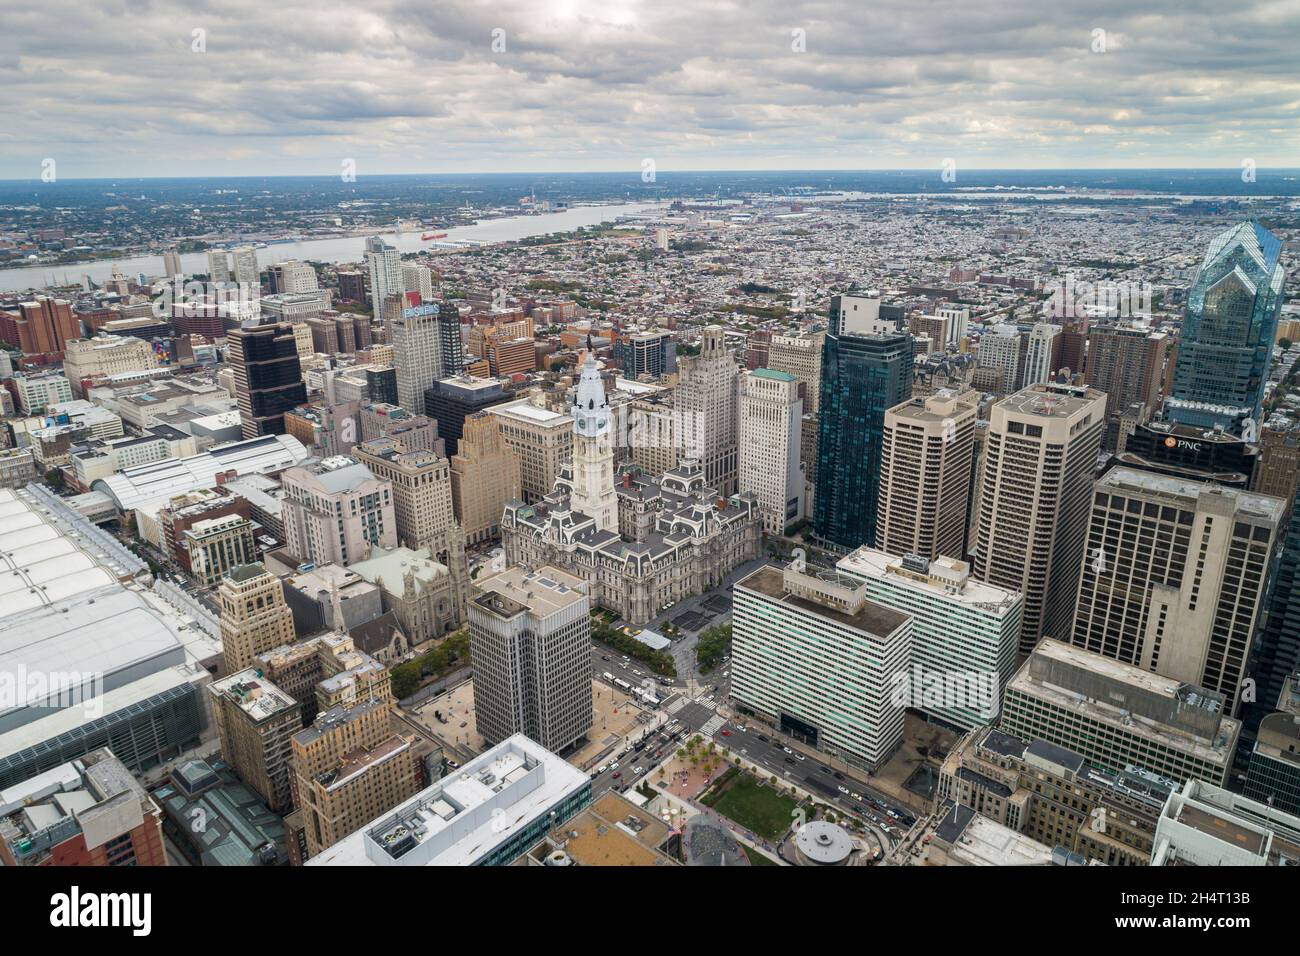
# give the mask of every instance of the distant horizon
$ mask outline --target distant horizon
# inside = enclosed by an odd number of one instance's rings
[[[52,182],[46,182],[39,177],[21,178],[0,178],[0,184],[18,184],[56,186],[62,183],[87,183],[133,181],[190,181],[199,180],[318,179],[353,184],[342,180],[338,174],[302,173],[210,173],[187,175],[60,176]],[[1012,173],[1123,173],[1200,172],[1239,175],[1241,166],[1085,166],[1018,166],[956,167],[957,180],[950,182],[939,181],[943,187],[960,189],[962,175]],[[825,167],[793,167],[738,168],[706,167],[657,169],[656,176],[693,175],[816,174],[933,174],[937,179],[943,171],[939,166]],[[604,169],[528,169],[481,171],[424,171],[416,172],[356,173],[356,179],[440,177],[483,178],[517,176],[569,176],[624,175],[640,180],[641,169],[623,167]],[[1300,173],[1300,166],[1272,166],[1260,164],[1256,168],[1257,173]],[[656,182],[643,183],[652,188]]]

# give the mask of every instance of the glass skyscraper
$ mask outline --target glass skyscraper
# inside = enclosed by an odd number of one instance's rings
[[[1190,289],[1170,399],[1165,402],[1165,415],[1170,421],[1206,428],[1218,426],[1240,435],[1245,420],[1258,418],[1282,301],[1284,271],[1279,263],[1282,241],[1257,222],[1249,221],[1225,230],[1213,239]]]
[[[835,321],[824,342],[821,389],[817,481],[814,514],[815,535],[829,544],[848,549],[874,543],[880,473],[880,459],[886,410],[912,397],[913,345],[909,333],[854,335],[839,332]]]

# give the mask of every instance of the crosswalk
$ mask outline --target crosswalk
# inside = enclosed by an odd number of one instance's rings
[[[726,719],[719,715],[714,714],[701,728],[701,732],[706,738],[711,737],[719,731],[726,723]]]

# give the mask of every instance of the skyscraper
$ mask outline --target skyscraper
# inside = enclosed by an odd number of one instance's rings
[[[704,330],[699,355],[682,357],[679,362],[679,379],[675,394],[676,407],[682,431],[681,440],[684,456],[699,460],[704,468],[706,483],[724,495],[735,494],[737,479],[737,401],[739,369],[727,346],[722,327],[710,325]]]
[[[227,283],[230,279],[229,258],[226,249],[209,249],[207,253],[209,280],[213,283]]]
[[[1293,501],[1286,537],[1268,584],[1267,613],[1254,639],[1249,670],[1255,681],[1254,701],[1246,701],[1246,724],[1253,730],[1262,716],[1274,710],[1289,676],[1300,673],[1300,502]]]
[[[267,434],[284,434],[284,413],[307,402],[293,325],[281,323],[232,330],[227,337],[227,359],[234,372],[237,399],[241,416],[242,437],[248,439]]]
[[[1001,369],[1003,373],[1003,388],[1007,393],[1015,391],[1021,374],[1020,355],[1022,335],[1014,325],[1001,325],[980,338],[977,351],[977,362],[979,367]]]
[[[548,750],[559,752],[586,736],[593,721],[590,601],[583,581],[550,566],[534,571],[515,566],[478,583],[469,605],[470,650],[475,663],[474,690],[476,728],[491,746],[521,732]]]
[[[232,255],[235,280],[241,290],[245,290],[248,297],[252,299],[259,298],[261,293],[260,282],[260,272],[255,248],[250,245],[234,248]]]
[[[1104,394],[1092,389],[1034,385],[994,404],[984,454],[978,527],[973,548],[974,576],[989,583],[1025,594],[1020,653],[1028,654],[1041,637],[1066,635],[1071,623],[1087,524],[1094,472],[1104,424]]]
[[[772,535],[781,535],[786,527],[803,517],[805,476],[800,461],[802,410],[802,401],[799,397],[799,384],[791,373],[761,368],[743,374],[740,380],[738,458],[738,483],[740,492],[753,494],[758,502],[764,531]]]
[[[1165,415],[1173,421],[1207,428],[1218,426],[1240,434],[1245,420],[1258,418],[1282,302],[1285,274],[1279,261],[1283,242],[1254,220],[1225,229],[1211,243],[1191,287],[1175,366],[1172,393],[1165,405]]]
[[[1049,382],[1051,375],[1057,370],[1054,366],[1061,327],[1047,322],[1039,322],[1034,324],[1027,338],[1025,358],[1022,369],[1022,387]]]
[[[913,373],[913,346],[909,333],[873,334],[837,333],[838,321],[832,316],[832,330],[825,339],[819,421],[817,479],[814,511],[816,536],[846,550],[874,543],[885,413],[911,396]]]
[[[402,293],[391,296],[384,305],[384,317],[390,343],[393,347],[398,393],[398,404],[410,414],[423,414],[425,406],[424,393],[441,378],[445,377],[438,304],[413,302],[416,293]]]
[[[1168,335],[1141,325],[1111,323],[1091,326],[1087,333],[1087,364],[1085,382],[1107,394],[1107,418],[1113,423],[1133,404],[1141,404],[1149,411],[1155,411],[1159,404]]]
[[[223,645],[224,673],[231,674],[253,665],[257,656],[279,646],[294,643],[295,633],[292,612],[286,603],[281,582],[258,562],[233,569],[221,582],[216,597],[220,612],[220,631]]]
[[[373,316],[378,319],[384,316],[384,306],[390,295],[398,295],[404,291],[403,287],[400,252],[380,237],[376,236],[367,239],[365,245],[365,256],[369,272],[371,304]]]
[[[178,276],[183,276],[183,271],[180,254],[175,247],[165,250],[163,257],[164,269],[164,276],[169,279],[173,279]]]
[[[962,556],[971,480],[971,464],[979,395],[973,392],[960,394],[944,389],[929,397],[909,400],[886,411],[880,463],[880,482],[875,540],[877,547],[894,555],[916,554],[928,559]]]
[[[816,414],[820,407],[821,372],[825,335],[825,331],[814,331],[796,335],[773,335],[769,344],[766,367],[791,374],[803,387],[804,414]]]
[[[457,451],[450,458],[450,475],[454,512],[465,533],[468,544],[473,545],[499,535],[502,514],[506,503],[521,496],[521,467],[519,461],[503,441],[499,420],[484,412],[476,412],[466,418]]]
[[[1251,639],[1262,608],[1270,556],[1285,506],[1282,499],[1116,466],[1095,484],[1087,547],[1082,563],[1071,644],[1098,654],[1222,693],[1230,712],[1236,712]]]

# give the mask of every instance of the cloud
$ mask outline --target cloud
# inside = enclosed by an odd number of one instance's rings
[[[370,3],[120,0],[92,8],[70,0],[18,6],[10,0],[0,41],[0,177],[36,177],[43,157],[56,157],[62,176],[333,174],[342,156],[355,158],[362,173],[538,170],[639,169],[641,158],[653,155],[660,169],[925,167],[951,156],[964,168],[1165,165],[1236,166],[1247,155],[1264,165],[1293,165],[1299,146],[1300,77],[1294,69],[1294,37],[1300,34],[1300,3],[1184,0],[1142,4],[1105,0],[1058,9],[1035,0],[974,4],[966,0],[846,2],[571,0],[374,0]]]

